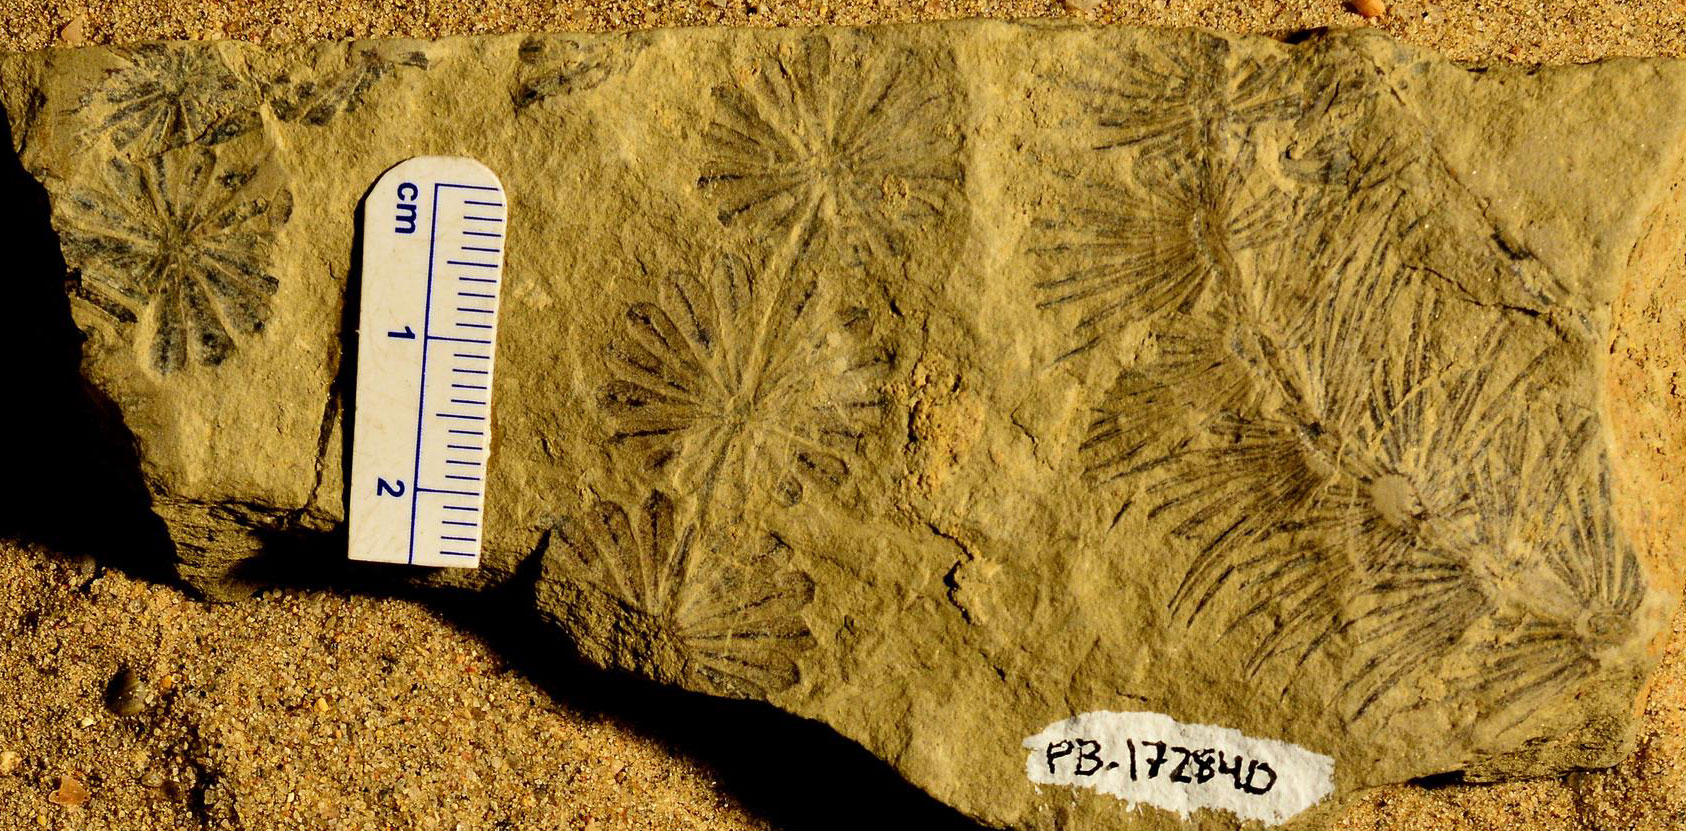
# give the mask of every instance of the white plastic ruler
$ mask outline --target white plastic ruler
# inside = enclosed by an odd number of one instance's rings
[[[365,200],[361,296],[350,496],[349,557],[357,560],[451,567],[476,567],[480,556],[490,442],[493,371],[508,206],[496,174],[472,158],[419,156],[393,167],[381,177]]]

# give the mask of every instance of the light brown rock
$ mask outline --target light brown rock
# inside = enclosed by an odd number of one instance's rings
[[[91,793],[85,784],[75,774],[66,774],[59,777],[57,787],[48,797],[48,801],[56,805],[68,807],[80,807],[90,799]]]
[[[64,24],[58,33],[58,43],[65,46],[78,46],[86,44],[86,35],[87,17],[82,15],[77,15]]]
[[[1349,6],[1352,11],[1367,19],[1372,19],[1380,17],[1386,13],[1387,8],[1384,0],[1350,0]]]
[[[36,54],[0,62],[0,84],[24,164],[47,185],[86,344],[83,373],[119,407],[187,578],[207,593],[230,592],[258,553],[331,547],[343,512],[344,305],[357,201],[382,169],[421,152],[472,154],[500,173],[512,200],[486,567],[434,578],[463,586],[530,580],[535,602],[590,660],[712,693],[758,698],[837,727],[935,795],[987,822],[1015,827],[1159,827],[1176,816],[1026,780],[1024,738],[1079,712],[1138,709],[1293,743],[1333,757],[1339,792],[1451,770],[1492,778],[1612,763],[1621,751],[1679,585],[1676,399],[1639,357],[1679,353],[1681,256],[1686,67],[1634,60],[1552,71],[1467,70],[1376,36],[1336,33],[1293,46],[1195,33],[968,24],[878,30],[715,32],[365,43],[267,51],[221,43]]]

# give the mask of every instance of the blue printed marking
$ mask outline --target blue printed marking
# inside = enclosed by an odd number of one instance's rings
[[[446,540],[475,542],[477,538],[471,537],[466,537],[445,535],[441,535],[440,539]]]
[[[493,324],[487,324],[463,322],[460,322],[455,325],[471,328],[489,329],[493,328]]]
[[[477,482],[481,481],[481,477],[473,476],[450,474],[446,474],[445,478],[454,480],[473,481]]]
[[[470,307],[456,307],[456,310],[460,312],[493,314],[496,311],[489,309],[478,308]]]
[[[464,460],[446,459],[447,464],[455,464],[473,466],[481,466],[482,462]]]
[[[464,292],[457,292],[458,296],[466,297],[493,298],[497,295],[491,294]]]
[[[434,183],[432,208],[429,220],[429,244],[426,292],[424,296],[424,311],[423,334],[424,342],[429,336],[433,271],[436,238],[440,183]],[[427,351],[424,347],[420,369],[417,422],[415,444],[415,458],[412,483],[418,483],[420,478],[426,385]],[[419,502],[419,494],[422,490],[419,486],[412,491],[410,526],[406,563],[413,564],[415,551],[415,525]]]
[[[452,520],[451,520],[442,520],[442,524],[460,526],[475,527],[479,526],[477,522]]]
[[[498,282],[495,278],[482,278],[463,276],[459,276],[457,279],[468,282],[489,283],[494,284]]]
[[[457,383],[453,383],[450,385],[454,388],[485,390],[489,388],[485,385],[478,385]]]
[[[470,399],[460,399],[455,398],[450,399],[451,403],[456,403],[474,405],[485,406],[488,402]]]
[[[481,446],[475,445],[465,445],[449,444],[445,446],[450,449],[473,451],[479,451],[483,449]]]
[[[429,218],[429,259],[423,321],[423,339],[489,345],[492,341],[431,335],[431,306],[437,231],[438,209]],[[416,523],[420,493],[433,493],[480,498],[481,492],[423,487],[417,485],[412,491],[410,539],[407,561],[414,563]],[[414,481],[418,479],[424,442],[424,412],[427,384],[427,350],[424,350],[420,376]],[[497,192],[498,188],[491,186],[441,182],[434,185],[433,204],[437,208],[441,190],[449,188]],[[483,421],[485,417],[451,413],[435,413],[438,417]],[[496,268],[496,264],[468,261],[446,261],[450,265]],[[501,239],[502,233],[491,231],[464,231],[464,235]],[[502,223],[502,217],[464,215],[463,220]],[[465,204],[501,208],[504,203],[482,200],[463,200]],[[476,512],[475,506],[441,505],[442,510]],[[452,368],[453,372],[489,376],[489,370]],[[440,556],[476,557],[476,553],[440,550]],[[449,433],[484,437],[484,431],[449,429]],[[499,253],[499,249],[460,245],[461,250]],[[455,353],[455,357],[490,360],[491,356],[468,353]],[[459,521],[444,521],[453,525],[473,527],[478,523]],[[479,477],[448,475],[450,479],[479,481]],[[483,450],[480,446],[451,446],[451,449]],[[473,537],[443,537],[451,540],[473,542]],[[480,282],[496,282],[483,278],[459,278]],[[455,399],[453,403],[483,403]],[[496,295],[478,295],[490,299]],[[460,385],[469,389],[477,385]],[[458,460],[446,460],[461,464]]]

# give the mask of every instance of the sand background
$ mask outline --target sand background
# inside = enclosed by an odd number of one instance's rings
[[[568,661],[566,645],[536,640],[530,619],[502,611],[495,599],[372,597],[307,585],[277,590],[236,606],[205,605],[140,570],[24,543],[0,542],[0,831],[23,829],[544,829],[970,829],[964,819],[904,784],[884,766],[822,727],[749,705],[708,699],[596,673]],[[861,24],[970,17],[1051,17],[1124,24],[1206,27],[1279,36],[1311,27],[1373,25],[1466,62],[1570,63],[1615,56],[1686,56],[1686,0],[1480,0],[1452,3],[1398,2],[1368,22],[1336,0],[1138,0],[1050,2],[877,2],[740,0],[510,0],[500,3],[443,0],[234,2],[204,0],[0,1],[0,51],[183,38],[284,41],[549,30],[620,30],[663,26]],[[1642,720],[1635,754],[1615,769],[1548,780],[1487,786],[1437,782],[1382,789],[1356,798],[1333,826],[1344,831],[1449,830],[1686,829],[1686,617],[1682,614]]]

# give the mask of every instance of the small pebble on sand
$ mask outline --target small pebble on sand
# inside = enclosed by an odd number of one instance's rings
[[[80,806],[86,803],[91,795],[87,786],[76,777],[71,775],[60,776],[58,787],[48,798],[49,802],[62,806],[73,807]]]
[[[105,697],[105,705],[109,711],[119,716],[126,717],[137,715],[147,707],[148,691],[138,676],[131,668],[123,667],[108,682]]]
[[[58,42],[65,46],[80,46],[86,44],[86,29],[87,19],[85,15],[77,15],[69,20],[58,32]]]
[[[8,750],[6,751],[0,751],[0,775],[11,775],[16,773],[22,766],[22,758],[20,754],[15,751]]]
[[[1386,11],[1386,5],[1384,0],[1350,0],[1349,5],[1352,11],[1367,19],[1372,19],[1382,16]]]

